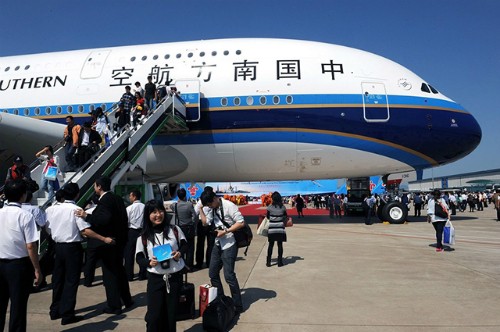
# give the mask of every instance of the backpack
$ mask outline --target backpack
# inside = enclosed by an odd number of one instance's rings
[[[229,330],[230,325],[232,321],[235,316],[235,310],[234,303],[231,297],[223,295],[221,295],[209,303],[207,307],[203,313],[203,330],[210,332],[224,332]]]
[[[234,232],[233,232],[236,244],[238,248],[241,248],[246,247],[245,252],[244,250],[244,255],[247,256],[248,249],[253,239],[253,234],[251,229],[247,223],[245,223],[244,227],[239,229]],[[231,226],[226,222],[224,221],[224,217],[223,204],[221,199],[220,211],[221,209],[221,215],[220,219],[226,228],[228,228]],[[215,210],[211,210],[214,214],[215,216]]]

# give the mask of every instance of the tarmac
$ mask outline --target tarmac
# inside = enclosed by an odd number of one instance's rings
[[[458,213],[452,220],[456,231],[456,244],[444,252],[436,252],[432,246],[435,242],[435,229],[422,218],[409,217],[409,223],[398,225],[376,223],[370,226],[363,224],[363,217],[347,217],[332,220],[327,216],[309,216],[299,219],[294,216],[294,226],[287,229],[288,241],[284,244],[285,266],[278,267],[274,258],[272,267],[266,267],[267,238],[256,235],[257,216],[246,217],[254,232],[254,238],[246,257],[240,248],[236,269],[244,304],[244,311],[235,321],[230,331],[385,331],[500,331],[500,222],[496,222],[496,211],[491,206],[483,211]],[[98,268],[96,286],[89,288],[80,285],[76,309],[78,315],[84,315],[86,319],[76,324],[61,326],[59,321],[51,321],[48,314],[52,293],[50,289],[30,295],[28,307],[28,331],[145,331],[146,295],[146,281],[132,281],[130,286],[135,304],[121,315],[102,314],[105,303],[105,295]],[[189,281],[195,284],[196,311],[198,307],[198,285],[209,283],[207,268],[188,274]],[[201,318],[177,322],[177,331],[203,331]]]

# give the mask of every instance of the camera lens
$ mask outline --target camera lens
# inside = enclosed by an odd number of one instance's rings
[[[170,265],[170,260],[165,260],[167,261],[162,261],[160,264],[163,270],[164,269],[168,269]]]

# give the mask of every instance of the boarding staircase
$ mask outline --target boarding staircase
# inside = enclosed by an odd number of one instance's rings
[[[155,109],[151,111],[139,121],[136,127],[127,125],[119,131],[114,131],[115,113],[118,109],[118,104],[113,105],[107,115],[109,120],[110,134],[109,144],[103,147],[84,165],[75,172],[62,173],[64,179],[58,178],[62,189],[65,183],[73,182],[78,184],[80,188],[80,196],[76,204],[84,208],[94,192],[93,185],[96,179],[102,176],[110,176],[113,186],[122,178],[124,174],[138,167],[145,169],[146,158],[140,158],[149,143],[161,131],[171,133],[181,133],[189,130],[186,124],[186,108],[182,99],[175,94],[166,97],[158,103]],[[54,202],[55,197],[50,197],[41,189],[33,194],[38,206],[44,210]],[[59,156],[60,169],[64,170],[66,166],[64,148],[61,143],[57,145],[62,145],[53,153]],[[40,237],[39,254],[43,256],[48,247],[47,235],[42,232]],[[39,183],[43,165],[39,165],[32,169],[31,177]]]
[[[61,187],[70,182],[77,183],[80,188],[80,197],[77,204],[83,207],[93,194],[93,185],[96,179],[102,176],[110,176],[113,185],[119,181],[126,172],[134,170],[138,166],[144,169],[146,165],[139,165],[145,162],[145,158],[139,158],[153,138],[161,131],[172,133],[181,133],[189,130],[186,124],[186,108],[181,98],[174,94],[165,98],[151,111],[139,121],[135,128],[128,124],[118,132],[112,129],[115,122],[115,113],[118,109],[118,105],[113,105],[110,112],[107,112],[111,135],[109,146],[104,146],[84,165],[75,172],[65,172]],[[40,189],[37,193],[37,205],[45,208],[50,205],[55,197],[49,197]],[[65,168],[64,147],[60,147],[55,153],[59,158],[61,170]],[[32,170],[32,178],[36,180],[41,179],[42,166],[40,165]]]

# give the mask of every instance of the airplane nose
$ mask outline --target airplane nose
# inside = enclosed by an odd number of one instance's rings
[[[438,150],[437,160],[439,164],[446,164],[462,158],[469,154],[480,144],[482,136],[482,131],[476,119],[469,113],[465,111],[461,112],[453,112],[447,115],[448,120],[445,118],[441,128],[433,128],[441,133],[441,138],[443,149]]]

